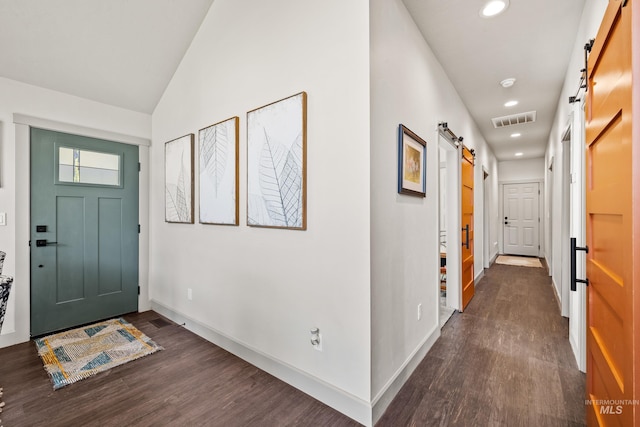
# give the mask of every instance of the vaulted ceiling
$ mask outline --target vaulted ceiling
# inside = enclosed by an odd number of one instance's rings
[[[213,0],[0,0],[0,76],[15,80],[140,112],[152,113],[195,35]]]
[[[211,5],[214,0],[0,0],[0,76],[144,113],[152,113]],[[524,157],[543,157],[585,0],[512,0],[504,13],[491,18],[480,17],[479,12],[486,0],[403,0],[428,43],[446,71],[484,136],[500,161],[514,159],[515,152],[522,152]],[[537,111],[537,122],[497,129],[491,123],[491,118],[529,111]],[[498,83],[509,76],[517,79],[513,87],[505,89]],[[518,104],[512,108],[503,106],[508,100],[517,100]],[[510,137],[515,132],[522,134],[518,139]]]

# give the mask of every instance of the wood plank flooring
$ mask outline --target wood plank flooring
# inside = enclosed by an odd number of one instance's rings
[[[526,426],[584,425],[584,375],[577,370],[567,339],[568,322],[560,317],[546,269],[494,265],[477,285],[476,294],[464,314],[456,313],[443,328],[443,334],[389,407],[377,426],[485,425]],[[358,423],[173,323],[163,326],[158,313],[147,312],[123,316],[166,349],[54,392],[32,342],[0,349],[0,383],[4,389],[5,408],[0,417],[4,426],[226,426],[354,426]]]
[[[32,341],[0,350],[0,382],[4,388],[5,409],[1,416],[3,427],[30,426],[267,426],[297,425],[358,426],[356,422],[174,323],[159,328],[151,322],[163,317],[154,312],[127,315],[123,317],[166,349],[54,391]]]
[[[568,320],[561,317],[547,269],[520,267],[494,264],[476,286],[476,294],[464,313],[455,313],[442,330],[442,334],[387,410],[377,426],[580,426],[585,424],[585,376],[578,370],[568,339]]]

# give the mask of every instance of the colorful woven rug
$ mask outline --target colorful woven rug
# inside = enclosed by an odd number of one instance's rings
[[[132,325],[123,319],[118,318],[51,335],[35,340],[38,352],[43,361],[46,370],[51,377],[54,390],[109,369],[156,352],[163,349]]]

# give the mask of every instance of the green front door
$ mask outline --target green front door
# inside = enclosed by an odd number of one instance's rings
[[[31,230],[30,234],[31,266],[31,337],[135,311],[138,304],[138,147],[124,144],[32,128],[31,133]]]

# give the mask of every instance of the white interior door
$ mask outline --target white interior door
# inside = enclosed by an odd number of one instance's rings
[[[539,214],[539,184],[537,183],[523,183],[505,184],[503,189],[504,237],[503,247],[505,254],[529,256],[538,256],[539,250],[539,227],[540,223]]]

